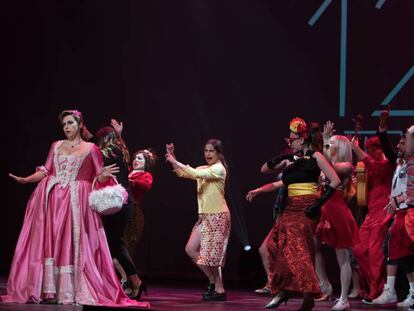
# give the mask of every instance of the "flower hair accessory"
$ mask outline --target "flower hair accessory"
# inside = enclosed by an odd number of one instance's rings
[[[76,110],[71,110],[71,113],[79,117],[82,117],[82,113],[80,111]]]
[[[290,121],[289,125],[290,131],[296,134],[301,134],[306,132],[307,130],[307,126],[306,122],[303,119],[296,117]]]

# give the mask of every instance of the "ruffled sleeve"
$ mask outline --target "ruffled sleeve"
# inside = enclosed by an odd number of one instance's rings
[[[51,146],[45,163],[44,165],[36,167],[36,171],[40,171],[44,173],[44,175],[48,176],[52,174],[53,174],[54,162],[54,157],[55,149],[57,145],[58,142],[54,142]]]
[[[91,154],[94,171],[94,177],[98,176],[101,172],[103,165],[103,159],[102,154],[99,148],[94,144],[93,145],[92,143],[90,155]]]

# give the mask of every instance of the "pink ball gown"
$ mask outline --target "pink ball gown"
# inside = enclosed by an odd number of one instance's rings
[[[18,240],[7,285],[7,295],[0,298],[4,302],[39,302],[48,298],[55,298],[58,304],[113,305],[133,305],[146,308],[149,303],[132,301],[125,294],[119,282],[114,269],[104,230],[100,216],[89,207],[88,196],[91,191],[93,179],[100,173],[103,161],[100,150],[93,143],[88,143],[87,150],[82,154],[59,155],[59,147],[64,141],[58,141],[52,144],[45,166],[39,167],[47,176],[41,180],[32,194],[27,206],[22,229]]]

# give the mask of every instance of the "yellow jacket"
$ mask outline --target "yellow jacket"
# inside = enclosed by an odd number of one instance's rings
[[[178,177],[192,179],[197,181],[198,212],[199,213],[216,213],[227,212],[229,211],[224,196],[225,192],[226,170],[220,161],[210,166],[201,166],[194,169],[188,165],[182,169],[176,169],[175,172]]]

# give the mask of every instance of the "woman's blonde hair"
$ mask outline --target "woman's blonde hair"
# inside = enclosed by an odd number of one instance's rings
[[[336,161],[339,162],[350,162],[352,165],[352,148],[351,143],[348,138],[342,135],[335,135],[331,137],[332,143],[332,144],[331,148],[335,148],[336,150],[337,156]]]

